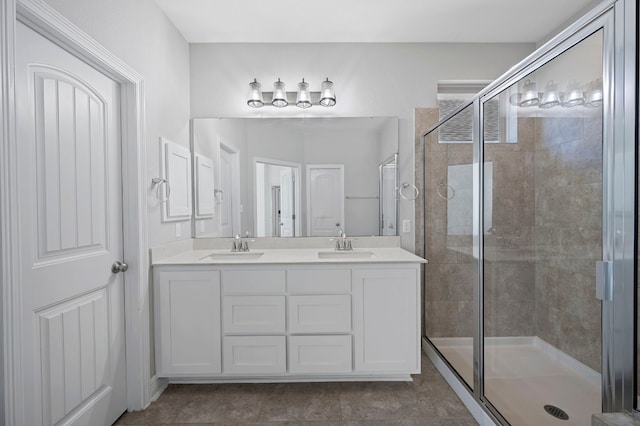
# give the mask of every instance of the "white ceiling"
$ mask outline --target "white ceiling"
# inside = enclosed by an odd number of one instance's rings
[[[155,0],[187,40],[192,43],[219,42],[271,42],[275,43],[298,42],[538,42],[591,4],[592,0],[224,0]]]

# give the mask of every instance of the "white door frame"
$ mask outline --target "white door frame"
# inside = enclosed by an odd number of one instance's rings
[[[254,217],[253,224],[255,233],[257,233],[257,221],[258,213],[256,199],[257,201],[257,191],[256,164],[259,163],[290,167],[294,169],[295,177],[294,193],[295,201],[294,205],[295,213],[295,220],[294,231],[296,237],[302,236],[300,224],[301,222],[301,184],[302,164],[298,163],[279,160],[263,157],[253,157],[252,166],[253,195],[254,205],[253,211]]]
[[[144,78],[41,0],[2,0],[0,4],[0,246],[1,295],[0,336],[2,343],[0,378],[0,412],[5,412],[1,424],[24,424],[23,412],[29,408],[29,402],[23,399],[24,366],[22,362],[23,356],[20,343],[22,334],[21,267],[17,181],[18,177],[15,98],[15,71],[16,21],[21,22],[104,73],[121,85],[122,157],[124,260],[131,266],[125,277],[125,311],[127,386],[128,410],[138,410],[148,405],[159,381],[150,378],[150,351],[147,234],[147,202],[144,85]]]

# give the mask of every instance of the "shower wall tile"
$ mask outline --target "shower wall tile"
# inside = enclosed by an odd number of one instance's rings
[[[597,371],[601,371],[601,332],[593,333],[594,329],[600,330],[600,321],[585,321],[582,315],[575,315],[561,310],[560,317],[560,337],[557,347],[564,352]]]
[[[416,244],[417,252],[425,256],[430,262],[425,266],[424,292],[425,302],[425,329],[428,337],[468,337],[473,335],[473,289],[475,285],[472,252],[472,235],[449,235],[447,225],[448,201],[437,193],[439,185],[448,185],[448,165],[471,164],[473,159],[472,144],[439,144],[437,132],[425,138],[424,152],[420,144],[420,135],[434,125],[439,119],[437,109],[416,109],[415,115],[416,129],[416,176],[424,170],[424,186],[421,190],[424,202],[416,208],[416,223],[420,222],[423,214],[426,219],[424,225],[416,225]],[[424,237],[426,241],[426,253],[422,252]]]
[[[531,336],[534,335],[534,326],[531,320],[533,316],[533,304],[529,301],[510,300],[509,302],[505,302],[489,299],[485,299],[484,307],[485,311],[485,316],[484,333],[485,337]]]
[[[485,281],[491,284],[485,286],[485,300],[493,300],[497,302],[502,302],[509,303],[513,301],[520,301],[530,303],[532,312],[535,292],[535,266],[533,262],[485,262]]]
[[[438,121],[439,111],[437,108],[416,108],[414,112],[415,132],[415,181],[418,188],[423,197],[420,197],[415,203],[415,242],[416,254],[420,256],[424,256],[424,210],[425,200],[424,195],[425,193],[422,180],[425,162],[425,151],[433,151],[433,142],[428,140],[424,147],[421,142],[421,135],[431,127]]]
[[[602,257],[601,235],[602,207],[602,123],[599,110],[583,109],[575,111],[581,116],[568,118],[536,118],[535,167],[535,232],[534,241],[538,260],[535,267],[535,332],[541,338],[594,369],[600,372],[600,302],[595,299],[595,261]]]
[[[536,134],[536,146],[538,147],[542,145],[547,146],[554,146],[569,141],[583,139],[584,122],[584,118],[581,113],[580,116],[568,117],[545,117],[536,119],[535,136]]]

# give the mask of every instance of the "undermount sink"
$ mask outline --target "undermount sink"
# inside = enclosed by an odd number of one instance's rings
[[[252,251],[244,252],[239,252],[223,251],[221,252],[215,252],[201,258],[200,261],[215,260],[227,260],[238,259],[236,260],[245,259],[258,259],[265,253],[261,252]]]
[[[319,251],[317,256],[321,259],[370,259],[375,257],[375,254],[373,252],[360,250],[355,250],[353,251]]]

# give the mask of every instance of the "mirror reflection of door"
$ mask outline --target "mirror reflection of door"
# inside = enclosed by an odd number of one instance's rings
[[[283,225],[281,219],[281,186],[272,186],[271,197],[271,207],[272,229],[272,236],[277,237],[281,237],[281,226]]]
[[[287,163],[276,160],[262,159],[255,159],[255,180],[256,184],[255,197],[256,220],[255,227],[257,237],[294,237],[300,235],[300,227],[296,215],[299,208],[298,204],[299,192],[298,184],[299,180],[300,164]]]
[[[380,235],[396,235],[397,229],[397,217],[396,213],[397,199],[397,193],[396,188],[398,187],[397,153],[379,165],[380,180]]]
[[[221,143],[219,152],[220,170],[220,185],[221,195],[218,199],[220,214],[220,237],[232,237],[234,233],[239,233],[239,220],[234,220],[235,216],[239,216],[239,191],[234,189],[239,187],[239,183],[233,181],[239,179],[238,163],[238,152],[231,149]],[[234,222],[238,222],[235,226],[234,227]]]
[[[320,165],[307,165],[307,220],[308,236],[337,236],[342,231],[349,231],[345,228],[344,189],[344,164],[324,164]]]

